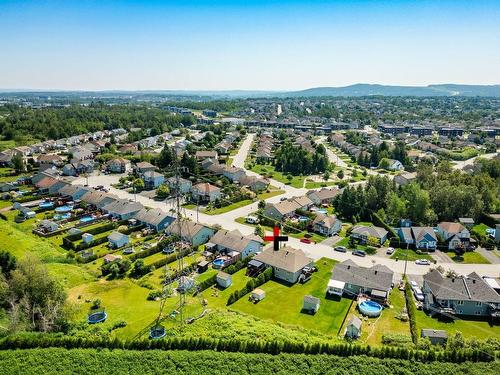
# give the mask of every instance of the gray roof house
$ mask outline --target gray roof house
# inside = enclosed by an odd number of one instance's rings
[[[356,339],[360,337],[361,336],[361,332],[362,322],[357,316],[352,316],[350,320],[348,322],[346,326],[345,336],[348,338],[352,339]]]
[[[445,345],[447,341],[447,332],[443,330],[426,329],[422,329],[421,332],[421,337],[424,338],[429,338],[430,342],[434,345]]]
[[[283,280],[290,283],[296,283],[300,276],[304,267],[313,265],[313,259],[307,257],[303,251],[299,249],[295,249],[288,246],[283,246],[277,252],[273,248],[269,248],[258,254],[254,258],[254,259],[263,263],[267,266],[273,268],[274,276],[279,279]]]
[[[314,204],[318,205],[325,204],[330,204],[333,200],[341,191],[341,190],[335,188],[331,189],[323,188],[324,189],[309,191],[306,195],[312,200]]]
[[[397,232],[400,239],[403,243],[411,245],[415,245],[416,249],[420,249],[435,250],[437,245],[437,237],[435,233],[433,228],[429,227],[400,227],[402,228],[397,228]]]
[[[351,296],[356,296],[361,293],[366,294],[377,300],[386,301],[393,286],[393,271],[383,265],[378,264],[368,268],[359,266],[350,259],[336,265],[333,270],[332,280],[342,288],[342,290],[328,288],[328,293],[337,295],[344,294]]]
[[[166,233],[169,234],[181,235],[181,239],[190,243],[194,246],[198,246],[207,242],[215,233],[213,229],[203,225],[187,220],[182,220],[180,223],[180,232],[179,229],[178,220],[176,220],[166,228]]]
[[[366,243],[369,237],[377,238],[377,239],[381,245],[386,241],[387,237],[388,231],[383,228],[374,226],[369,226],[357,225],[352,228],[351,233],[351,237],[357,239],[362,243]]]
[[[162,231],[172,223],[176,219],[168,215],[159,208],[151,209],[144,208],[138,212],[134,215],[134,219],[143,224],[151,228],[153,228],[158,232]]]
[[[313,230],[318,233],[326,236],[330,236],[334,235],[340,231],[342,227],[342,223],[336,216],[332,215],[331,216],[322,214],[316,216],[312,223]]]
[[[259,236],[253,235],[247,235],[245,236],[237,230],[230,231],[221,229],[210,239],[210,243],[216,246],[218,251],[230,252],[235,251],[241,254],[242,259],[261,251],[264,241]]]
[[[119,248],[124,246],[129,243],[129,237],[126,235],[116,231],[113,231],[108,237],[108,239],[109,243],[112,248]]]
[[[424,308],[430,315],[439,314],[465,316],[500,317],[500,295],[482,278],[478,274],[474,272],[466,276],[452,277],[444,277],[437,269],[429,271],[423,278]]]
[[[103,207],[102,210],[107,213],[114,217],[118,217],[122,220],[127,220],[133,217],[137,213],[144,208],[142,204],[137,202],[130,202],[127,200],[116,200],[108,204]]]

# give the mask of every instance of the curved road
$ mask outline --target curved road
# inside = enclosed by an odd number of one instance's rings
[[[397,261],[381,256],[375,255],[362,258],[354,256],[350,253],[342,253],[334,251],[332,247],[324,244],[306,244],[295,238],[290,237],[288,243],[291,247],[300,248],[315,260],[325,257],[340,261],[352,259],[361,266],[371,266],[375,264],[385,265],[399,275],[404,273],[404,260]],[[219,225],[225,229],[232,230],[236,229],[245,234],[253,234],[254,227],[236,222],[236,218],[245,216],[257,210],[257,202],[219,215],[209,215],[202,213],[197,213],[196,210],[184,209],[187,217],[194,221],[198,218],[199,222],[210,226]],[[437,261],[437,265],[441,265],[447,270],[453,270],[459,274],[467,274],[474,271],[481,275],[498,277],[500,273],[500,266],[493,264],[465,264],[449,263]],[[123,199],[135,199],[134,194],[113,188],[109,185],[119,182],[120,175],[98,175],[87,178],[90,186],[102,185],[110,188],[109,192]],[[266,200],[268,202],[277,202],[283,196],[289,197],[303,195],[308,189],[297,189],[271,179],[271,184],[281,188],[286,192],[282,195],[273,197]],[[254,134],[249,134],[243,143],[238,153],[234,158],[233,165],[244,169],[244,163],[253,140]],[[155,208],[159,208],[167,212],[174,207],[169,201],[163,202],[156,201],[150,198],[137,194],[136,200],[145,206]],[[407,262],[407,273],[411,275],[424,275],[432,266],[423,266],[417,265],[413,262]],[[73,184],[85,184],[85,178],[74,179]],[[247,173],[257,175],[253,172],[247,171]]]

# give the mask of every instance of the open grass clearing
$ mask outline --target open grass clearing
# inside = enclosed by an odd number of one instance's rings
[[[451,251],[445,253],[456,263],[473,264],[490,264],[490,262],[484,257],[480,254],[474,251],[468,251],[461,255],[457,255],[455,252]]]
[[[269,164],[263,165],[259,164],[255,164],[251,169],[252,171],[261,175],[267,177],[271,178],[285,184],[288,184],[296,188],[302,188],[304,184],[305,176],[293,176],[291,180],[286,179],[287,174],[284,174],[278,171],[276,171],[275,167]]]
[[[411,249],[406,250],[406,249],[397,248],[390,258],[393,259],[403,260],[403,262],[406,258],[408,261],[415,261],[419,259],[427,259],[431,261],[435,260],[434,259],[430,254],[426,253],[417,253],[415,250]]]

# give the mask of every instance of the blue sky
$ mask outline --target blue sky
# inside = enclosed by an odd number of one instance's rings
[[[435,83],[500,84],[500,1],[428,1],[424,0],[402,1],[280,1],[276,0],[230,1],[94,1],[90,0],[30,1],[0,1],[0,88],[69,89],[103,90],[108,89],[244,89],[289,90],[320,86],[339,86],[357,83],[420,85]]]

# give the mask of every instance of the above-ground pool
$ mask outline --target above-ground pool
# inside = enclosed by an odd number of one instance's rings
[[[311,220],[309,218],[304,216],[300,216],[298,219],[299,221],[304,222]]]
[[[73,208],[72,206],[65,205],[55,208],[55,212],[60,213],[65,213],[70,212]]]
[[[88,323],[93,324],[103,322],[107,319],[107,316],[106,312],[102,311],[98,311],[100,312],[96,312],[89,314],[88,319]]]
[[[221,259],[220,258],[213,260],[213,262],[212,263],[214,268],[219,268],[223,267],[225,262],[224,259]]]
[[[61,214],[55,214],[54,217],[55,220],[61,220],[68,219],[72,216],[71,215],[70,213],[63,213]]]
[[[327,210],[323,209],[318,209],[316,212],[320,214],[327,214]]]
[[[91,216],[85,216],[81,218],[80,221],[81,223],[85,223],[93,221],[95,219]]]
[[[150,335],[149,335],[151,339],[158,339],[162,338],[166,336],[166,330],[164,326],[158,325],[159,326],[152,327],[150,330]]]
[[[55,205],[54,204],[53,202],[43,202],[39,204],[39,208],[46,209],[51,208]]]
[[[382,308],[382,306],[378,303],[370,300],[366,300],[366,301],[361,302],[358,307],[360,312],[364,315],[370,317],[377,317],[381,314]]]

